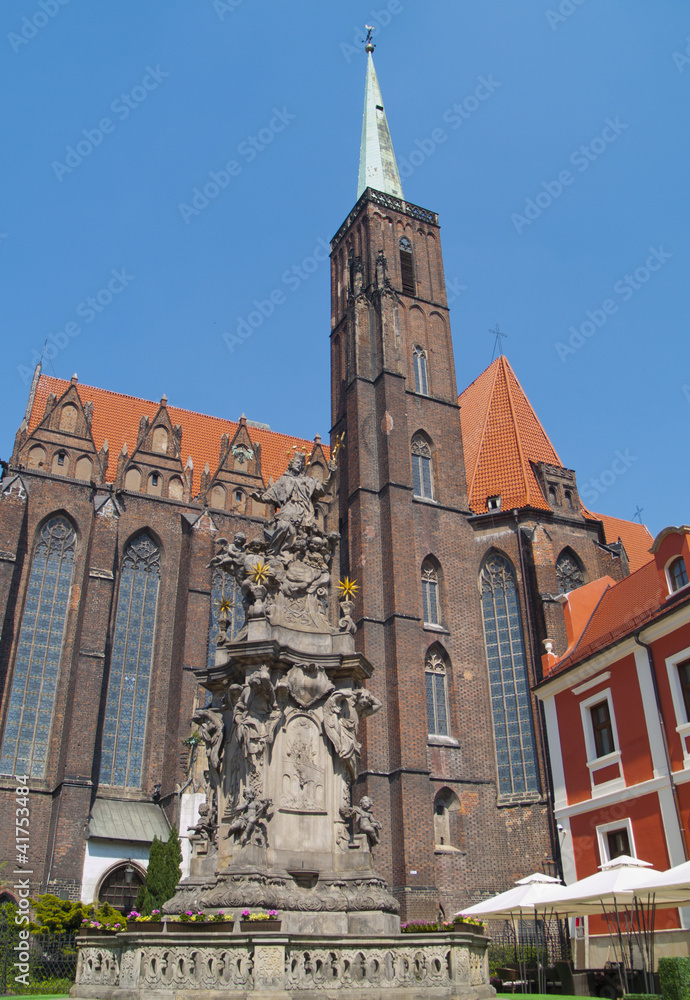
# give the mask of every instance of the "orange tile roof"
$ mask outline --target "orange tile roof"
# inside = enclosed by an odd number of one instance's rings
[[[529,462],[544,462],[558,466],[562,464],[507,359],[500,355],[459,397],[470,507],[475,513],[485,513],[487,497],[501,494],[503,510],[530,506],[546,510],[550,509]]]
[[[78,384],[77,389],[82,402],[93,401],[92,433],[97,451],[108,440],[110,457],[107,475],[108,481],[113,481],[117,468],[117,458],[126,441],[130,457],[135,449],[141,416],[145,415],[152,419],[158,410],[159,403],[99,388]],[[171,422],[182,426],[181,458],[183,466],[191,454],[194,467],[193,493],[198,492],[200,476],[207,462],[212,475],[216,471],[219,462],[221,437],[226,432],[232,441],[239,423],[170,406],[167,406]],[[266,482],[271,475],[274,480],[286,470],[288,458],[295,444],[310,454],[314,442],[276,432],[249,426],[248,430],[252,441],[261,443],[262,474]],[[43,417],[48,394],[52,392],[60,398],[69,386],[71,382],[42,374],[39,378],[29,421],[29,432],[36,428]],[[324,445],[325,455],[329,458],[329,447]]]
[[[584,517],[596,520],[600,520],[603,524],[607,543],[611,544],[617,542],[619,538],[623,543],[629,561],[630,571],[634,572],[654,558],[650,550],[653,540],[651,534],[645,525],[633,521],[629,521],[602,514],[593,513],[583,508]]]
[[[663,610],[664,597],[657,570],[656,563],[652,560],[604,592],[580,637],[573,647],[554,667],[549,678],[612,644],[648,622]]]

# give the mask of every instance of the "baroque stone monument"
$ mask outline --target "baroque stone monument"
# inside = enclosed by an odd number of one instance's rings
[[[167,923],[164,936],[142,930],[120,935],[108,946],[86,939],[80,950],[74,996],[136,998],[150,994],[215,996],[218,990],[272,996],[314,989],[346,990],[355,996],[410,994],[411,987],[439,997],[482,997],[490,995],[485,937],[468,934],[401,935],[397,903],[376,871],[373,854],[386,818],[376,816],[375,804],[366,796],[357,802],[352,795],[360,764],[359,724],[382,706],[363,685],[374,669],[354,648],[353,583],[341,582],[339,626],[331,626],[327,615],[336,532],[327,534],[320,528],[313,503],[328,491],[335,469],[338,445],[325,483],[308,474],[304,454],[294,454],[284,475],[255,499],[274,508],[261,538],[220,539],[212,565],[229,574],[242,593],[246,623],[235,639],[228,636],[229,616],[221,602],[215,665],[195,672],[209,699],[193,718],[207,751],[206,799],[192,833],[192,869],[163,910],[171,916],[190,909],[227,912],[278,910],[281,931],[262,933],[260,921],[250,934],[212,933],[203,923],[194,925],[194,940],[179,924]]]

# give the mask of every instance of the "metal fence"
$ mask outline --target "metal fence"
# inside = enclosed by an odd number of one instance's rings
[[[0,914],[0,995],[24,995],[68,993],[75,981],[77,954],[75,933],[30,932],[27,938],[19,936],[19,928],[4,912]]]

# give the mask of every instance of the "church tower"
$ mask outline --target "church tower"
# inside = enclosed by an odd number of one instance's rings
[[[435,918],[440,900],[448,914],[470,898],[507,887],[511,873],[541,867],[549,849],[541,771],[529,706],[524,721],[529,733],[528,773],[512,798],[499,796],[478,580],[485,548],[470,524],[460,416],[437,214],[405,201],[369,42],[357,203],[332,240],[332,441],[342,437],[337,508],[341,538],[341,575],[357,580],[357,646],[376,667],[371,688],[388,710],[367,727],[361,793],[370,795],[385,827],[376,862],[401,904],[402,919]],[[530,701],[526,678],[522,700]]]

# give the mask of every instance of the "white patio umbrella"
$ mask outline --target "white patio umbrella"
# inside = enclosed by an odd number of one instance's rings
[[[551,901],[555,892],[564,888],[560,880],[541,873],[534,873],[516,882],[515,887],[463,910],[458,914],[464,916],[504,918],[512,922],[523,989],[527,988],[527,960],[518,953],[521,923],[524,917],[534,917],[536,923],[539,913],[543,911],[545,922],[547,911],[558,918]],[[541,991],[546,992],[546,972],[542,962],[538,962],[538,973]],[[535,942],[539,939],[535,929]]]
[[[509,917],[527,912],[531,915],[535,907],[550,906],[554,891],[565,888],[559,880],[541,873],[535,873],[518,881],[513,888],[460,911],[459,915],[481,917]]]
[[[636,889],[636,894],[653,894],[657,907],[681,905],[690,901],[690,860],[660,873],[645,872]]]
[[[556,891],[553,906],[566,908],[571,915],[604,914],[614,946],[617,938],[620,950],[624,989],[628,992],[627,974],[628,970],[623,937],[627,935],[630,946],[633,940],[639,949],[648,990],[654,992],[650,984],[654,964],[653,947],[654,900],[648,893],[646,906],[639,888],[642,881],[661,874],[649,862],[623,855],[600,866],[599,872]],[[630,947],[630,963],[632,966],[632,947]]]

